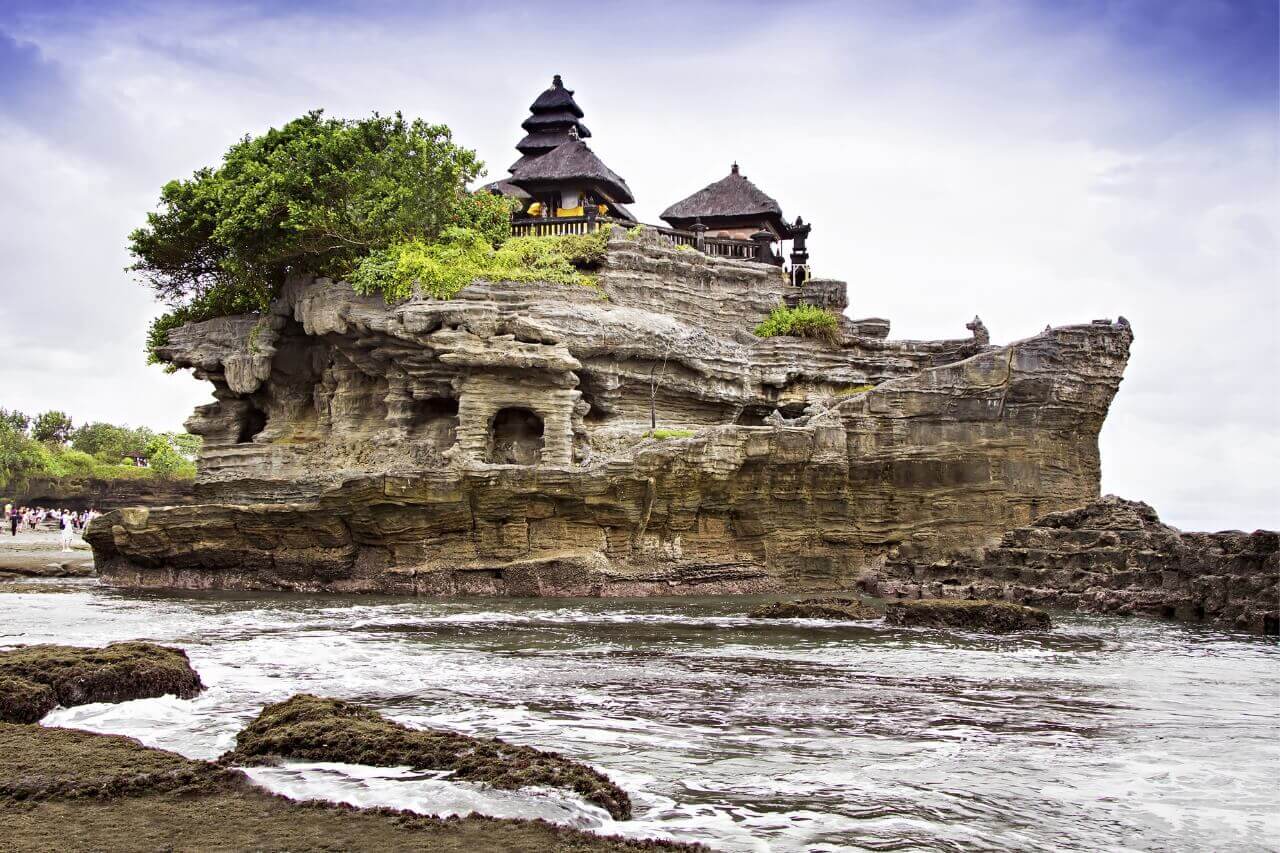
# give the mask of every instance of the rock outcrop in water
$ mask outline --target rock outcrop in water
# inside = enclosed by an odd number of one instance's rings
[[[1042,610],[1005,601],[973,599],[926,599],[890,602],[886,607],[885,624],[908,627],[950,628],[987,633],[1006,633],[1031,630],[1045,630],[1051,626],[1051,617]]]
[[[478,816],[439,818],[383,808],[364,808],[314,801],[296,802],[258,788],[240,771],[146,747],[132,738],[57,728],[0,723],[0,819],[6,851],[48,851],[83,847],[104,850],[274,850],[305,851],[360,850],[428,850],[449,853],[496,850],[551,850],[571,853],[705,850],[701,846],[656,840],[633,840],[593,834],[539,820],[496,819]]]
[[[99,702],[117,702],[172,694],[181,698],[191,698],[204,689],[199,677],[191,667],[185,652],[179,649],[142,642],[126,642],[95,648],[43,644],[17,647],[0,653],[0,722],[34,723],[58,705],[71,706]]]
[[[839,346],[799,338],[756,338],[751,332],[776,304],[804,302],[844,310],[845,284],[818,280],[793,288],[775,267],[711,258],[627,238],[619,228],[611,240],[597,288],[476,282],[449,301],[418,299],[390,306],[329,280],[293,281],[266,316],[230,317],[175,329],[162,355],[213,384],[215,402],[199,408],[187,427],[204,437],[194,505],[114,511],[97,520],[88,533],[103,580],[114,585],[325,590],[419,594],[618,595],[848,587],[905,542],[928,555],[988,543],[1013,526],[1094,500],[1100,487],[1097,436],[1122,376],[1132,336],[1128,323],[1103,321],[1051,329],[1026,340],[995,347],[976,318],[968,338],[935,342],[889,341],[886,320],[842,321]],[[649,438],[651,419],[667,431]]]
[[[1005,532],[998,545],[981,552],[930,562],[905,554],[889,562],[876,578],[862,583],[869,591],[888,597],[995,598],[1114,614],[1141,614],[1266,634],[1280,634],[1280,536],[1275,531],[1186,533],[1161,523],[1154,509],[1144,503],[1107,496],[1077,509],[1047,514],[1032,524]]]
[[[223,757],[223,763],[256,764],[279,758],[342,762],[385,767],[409,766],[417,769],[448,770],[454,780],[482,783],[509,790],[535,786],[557,787],[574,791],[607,811],[617,821],[631,817],[631,804],[627,793],[598,771],[556,753],[511,744],[497,739],[475,737],[447,731],[411,729],[386,719],[369,708],[339,700],[301,694],[267,707],[237,737],[235,750]]]

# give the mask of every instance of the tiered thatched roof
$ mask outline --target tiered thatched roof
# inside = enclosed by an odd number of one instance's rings
[[[632,194],[625,181],[605,165],[584,142],[578,139],[571,139],[550,152],[527,161],[511,176],[510,183],[531,193],[566,185],[589,185],[601,191],[610,201],[625,204],[635,202]]]
[[[578,138],[587,138],[591,136],[589,129],[579,121],[584,114],[573,98],[573,91],[564,87],[561,77],[557,74],[553,78],[551,87],[543,91],[530,107],[531,115],[521,125],[528,134],[515,145],[522,155],[536,157],[547,153],[571,139],[571,131]],[[518,161],[508,169],[514,174],[522,161]]]
[[[709,228],[759,225],[770,224],[781,234],[786,234],[790,227],[784,219],[781,208],[777,201],[762,191],[740,173],[738,164],[734,163],[728,176],[713,183],[669,207],[661,214],[661,218],[676,228],[687,228],[699,220]]]

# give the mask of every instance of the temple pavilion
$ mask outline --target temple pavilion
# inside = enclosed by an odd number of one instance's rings
[[[625,206],[635,200],[624,179],[605,165],[584,140],[592,136],[583,121],[584,113],[558,74],[530,106],[530,114],[521,125],[526,135],[515,145],[520,156],[509,168],[510,177],[488,184],[486,189],[520,200],[522,209],[513,215],[513,233],[535,235],[588,233],[607,223],[635,224],[635,218]],[[670,227],[649,226],[673,244],[691,246],[710,255],[783,265],[783,254],[772,247],[786,240],[794,240],[791,260],[793,280],[800,282],[808,277],[808,255],[805,246],[810,227],[799,218],[792,224],[784,218],[780,204],[742,174],[736,161],[726,176],[667,208],[660,216]]]
[[[581,120],[585,115],[574,99],[573,91],[564,86],[561,75],[553,76],[552,85],[538,96],[530,107],[531,114],[521,125],[527,134],[515,145],[521,156],[509,168],[510,178],[488,185],[491,190],[520,199],[523,204],[522,215],[528,217],[571,218],[600,215],[634,223],[634,216],[623,206],[635,201],[626,181],[603,163],[584,141],[591,133]]]

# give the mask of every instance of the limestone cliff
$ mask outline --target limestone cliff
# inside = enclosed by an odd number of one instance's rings
[[[225,318],[175,329],[163,355],[213,384],[215,401],[197,410],[187,427],[205,438],[193,506],[114,511],[96,522],[88,535],[104,578],[113,584],[420,593],[611,594],[846,586],[881,565],[891,549],[905,542],[927,555],[982,545],[1044,513],[1079,506],[1099,496],[1098,433],[1121,379],[1132,337],[1128,324],[1105,321],[1049,329],[1031,339],[992,347],[979,321],[963,339],[931,342],[889,341],[886,320],[842,321],[840,345],[795,338],[758,339],[751,331],[774,305],[803,302],[844,310],[846,286],[827,280],[793,288],[775,267],[724,260],[631,239],[616,229],[596,287],[475,282],[450,301],[417,299],[391,306],[328,280],[291,281],[268,315]],[[670,438],[647,437],[652,416]]]

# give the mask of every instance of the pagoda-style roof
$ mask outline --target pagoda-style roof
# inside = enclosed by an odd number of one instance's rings
[[[597,189],[611,201],[624,204],[633,203],[634,199],[625,181],[605,165],[583,141],[572,138],[550,152],[527,161],[515,171],[509,182],[529,192],[576,184]]]
[[[530,106],[531,112],[538,113],[552,112],[558,110],[569,110],[576,118],[581,118],[585,115],[573,98],[574,91],[565,88],[560,75],[556,74],[553,78],[551,87],[543,91]]]
[[[675,228],[686,227],[699,220],[709,228],[766,223],[773,225],[784,236],[790,229],[784,218],[779,203],[740,173],[738,164],[734,163],[728,176],[711,184],[669,207],[659,216]]]
[[[517,150],[527,154],[542,154],[553,150],[572,138],[567,129],[560,132],[538,132],[530,133],[518,142],[516,146]]]
[[[557,130],[565,132],[572,126],[580,138],[589,138],[591,134],[588,128],[569,111],[565,110],[558,110],[553,112],[541,114],[533,114],[522,123],[521,127],[531,133],[540,131]]]

